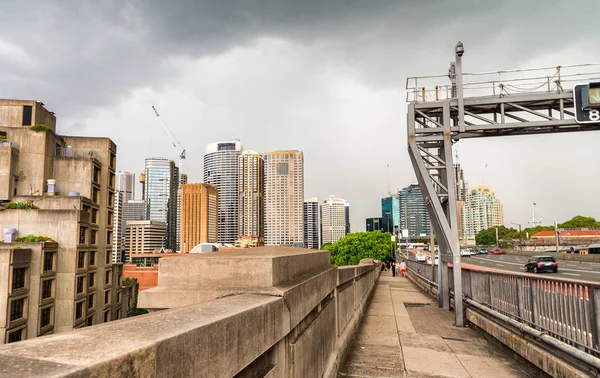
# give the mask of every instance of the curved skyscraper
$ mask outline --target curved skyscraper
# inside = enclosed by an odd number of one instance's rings
[[[233,244],[239,235],[239,207],[238,184],[238,159],[242,152],[242,144],[240,141],[213,142],[206,146],[203,164],[203,182],[216,186],[218,193],[218,239],[219,243],[224,243]]]

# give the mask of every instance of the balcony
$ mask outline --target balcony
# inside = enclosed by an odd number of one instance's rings
[[[61,147],[55,149],[55,157],[63,158],[86,159],[94,159],[100,162],[100,154],[96,151],[88,149],[83,148]]]

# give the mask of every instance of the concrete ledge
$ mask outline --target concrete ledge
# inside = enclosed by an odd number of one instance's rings
[[[579,262],[583,262],[600,263],[600,255],[571,254],[539,251],[528,251],[508,250],[504,250],[506,254],[524,256],[529,257],[533,256],[546,255],[554,257],[557,260],[561,260]]]
[[[235,375],[286,335],[289,331],[289,315],[282,298],[253,295],[240,295],[211,302],[103,324],[80,330],[0,346],[0,377],[46,377],[51,376],[72,377],[163,377],[167,376],[190,377],[195,376],[230,377]]]

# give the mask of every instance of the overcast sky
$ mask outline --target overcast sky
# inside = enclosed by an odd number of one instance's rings
[[[380,216],[380,199],[388,194],[386,163],[389,167],[392,192],[415,181],[406,149],[405,77],[447,73],[457,40],[465,42],[464,72],[473,72],[600,62],[597,35],[594,27],[600,14],[600,1],[493,1],[299,1],[145,1],[46,1],[0,0],[0,97],[41,100],[57,114],[59,134],[111,137],[118,144],[118,169],[140,174],[146,157],[163,156],[175,159],[177,155],[149,106],[155,105],[188,151],[183,170],[192,182],[202,181],[202,157],[206,143],[240,138],[245,148],[258,150],[297,149],[305,152],[305,197],[336,195],[351,202],[352,231],[365,230],[365,217]],[[600,218],[598,191],[600,185],[598,152],[600,132],[461,141],[455,149],[470,185],[489,184],[503,204],[506,223],[531,221],[531,202],[537,202],[536,214],[546,223],[564,220],[578,214]]]

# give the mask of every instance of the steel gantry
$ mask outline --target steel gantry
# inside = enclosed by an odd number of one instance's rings
[[[532,72],[549,69],[543,69],[496,72],[492,80],[482,80],[463,83],[461,60],[463,51],[460,41],[456,51],[456,63],[451,63],[449,76],[451,84],[428,89],[416,84],[437,77],[409,78],[407,84],[409,101],[407,118],[408,138],[408,151],[415,173],[426,203],[432,226],[438,241],[440,254],[438,274],[440,304],[446,311],[450,309],[449,292],[452,285],[454,291],[456,326],[463,326],[462,294],[461,261],[458,229],[460,220],[457,215],[457,198],[452,149],[452,145],[461,139],[472,138],[600,130],[600,124],[578,124],[574,118],[575,114],[573,92],[562,88],[568,82],[597,79],[600,73],[579,72],[565,74],[565,67],[552,67],[553,74],[530,77],[505,78],[516,72],[522,77],[525,71]],[[479,95],[471,97],[463,97],[463,89]],[[453,265],[451,286],[448,263]],[[464,74],[477,79],[478,74]],[[599,65],[580,65],[571,67],[586,67]]]

